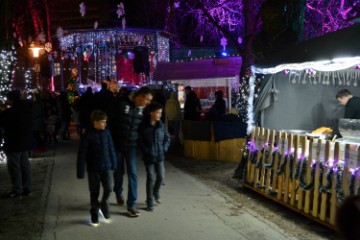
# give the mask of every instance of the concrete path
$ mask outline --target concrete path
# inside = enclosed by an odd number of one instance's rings
[[[194,178],[174,167],[170,163],[166,163],[166,173],[165,184],[160,191],[163,203],[156,206],[154,212],[145,212],[145,172],[142,161],[138,161],[139,186],[138,191],[138,205],[141,216],[137,218],[129,218],[126,214],[126,206],[120,207],[115,204],[115,195],[111,194],[111,203],[110,210],[112,218],[111,223],[106,223],[100,220],[100,226],[96,227],[90,226],[89,201],[89,192],[86,178],[81,180],[76,178],[76,157],[78,141],[68,141],[57,148],[53,165],[49,170],[49,184],[44,233],[43,232],[42,240],[81,240],[89,239],[93,240],[122,239],[138,240],[142,239],[151,240],[182,240],[186,239],[209,240],[217,240],[221,239],[232,240],[250,239],[259,240],[264,239],[269,240],[296,239],[290,236],[285,236],[284,232],[275,225],[252,212],[237,206],[215,189],[211,189]]]

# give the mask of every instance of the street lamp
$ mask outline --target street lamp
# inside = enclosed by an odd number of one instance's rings
[[[33,56],[35,60],[35,63],[34,70],[36,73],[36,84],[38,88],[40,85],[40,64],[38,62],[39,53],[43,48],[42,46],[36,45],[33,41],[30,45],[29,49],[32,50]]]

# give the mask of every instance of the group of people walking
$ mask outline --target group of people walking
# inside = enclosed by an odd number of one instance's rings
[[[164,162],[165,154],[170,145],[170,137],[161,118],[163,106],[156,102],[152,102],[153,97],[152,92],[148,87],[143,87],[134,93],[132,100],[128,97],[123,97],[115,98],[110,104],[106,110],[94,110],[91,115],[92,126],[82,135],[79,148],[77,162],[77,178],[84,178],[86,169],[88,176],[90,193],[91,211],[91,221],[93,225],[99,224],[99,209],[106,220],[110,218],[109,209],[109,196],[113,189],[117,202],[120,206],[126,204],[129,217],[136,217],[140,215],[137,209],[137,189],[138,185],[137,166],[137,149],[140,148],[147,173],[146,187],[147,197],[146,202],[148,211],[153,211],[154,207],[154,201],[161,203],[159,190],[164,177]],[[126,201],[124,195],[123,177],[125,173],[125,168],[128,178],[128,189]],[[103,194],[99,202],[100,188],[101,184],[103,187]]]

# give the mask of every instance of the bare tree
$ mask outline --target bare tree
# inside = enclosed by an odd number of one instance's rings
[[[360,1],[346,0],[308,0],[306,4],[305,27],[304,35],[304,39],[310,39],[315,37],[320,36],[326,33],[335,31],[353,24],[352,20],[360,15]]]
[[[242,39],[244,35],[244,24],[243,5],[242,0],[237,1],[225,0],[200,0],[196,1],[188,0],[180,0],[176,1],[172,0],[169,3],[167,25],[167,29],[168,31],[177,33],[182,39],[185,39],[195,45],[197,44],[206,45],[220,45],[221,38],[225,37],[230,45],[240,52],[241,48]]]

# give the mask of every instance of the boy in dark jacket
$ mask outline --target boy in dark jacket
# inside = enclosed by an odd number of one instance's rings
[[[106,128],[107,114],[99,110],[94,110],[91,115],[91,120],[93,127],[82,136],[78,153],[77,164],[77,177],[80,179],[84,178],[85,172],[85,164],[87,169],[90,194],[91,209],[90,209],[92,225],[97,226],[99,223],[98,212],[99,214],[99,207],[106,221],[110,219],[109,208],[109,199],[112,189],[113,182],[111,170],[115,170],[116,166],[116,155],[110,131]],[[100,190],[100,182],[103,187],[103,194],[101,202],[98,201]]]
[[[165,155],[170,145],[170,137],[161,119],[162,113],[162,105],[161,105],[153,101],[148,108],[149,118],[145,119],[139,131],[139,146],[143,153],[143,160],[145,164],[147,175],[146,187],[147,199],[147,211],[153,211],[154,206],[154,202],[153,197],[158,204],[161,203],[159,190],[163,180],[164,176],[164,163]]]

